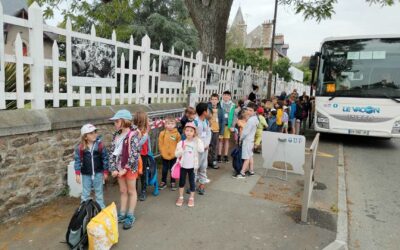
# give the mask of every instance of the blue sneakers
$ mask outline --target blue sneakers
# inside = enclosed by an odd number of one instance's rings
[[[125,221],[126,215],[119,212],[118,215],[118,223],[123,223]]]
[[[133,225],[136,219],[134,215],[132,214],[127,214],[125,218],[124,225],[123,223],[123,228],[124,230],[128,230],[128,229],[132,228]]]

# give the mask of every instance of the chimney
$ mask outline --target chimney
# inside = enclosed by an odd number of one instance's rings
[[[262,26],[263,27],[262,34],[262,46],[265,47],[271,47],[272,35],[273,26],[272,21],[269,20],[269,21],[263,23]]]

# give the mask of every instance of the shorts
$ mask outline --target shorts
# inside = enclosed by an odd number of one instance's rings
[[[120,177],[117,178],[121,179],[134,180],[136,180],[138,177],[138,172],[133,172],[130,170],[128,170],[126,174]]]
[[[253,152],[254,142],[243,142],[242,147],[242,159],[244,160],[251,159],[253,156]]]
[[[291,127],[294,127],[296,123],[296,118],[294,118],[290,120],[291,124]]]
[[[229,126],[225,126],[223,136],[221,136],[220,134],[219,139],[230,139],[231,135],[231,132],[229,128],[227,127]]]
[[[284,122],[283,124],[283,128],[286,129],[288,128],[288,122]]]

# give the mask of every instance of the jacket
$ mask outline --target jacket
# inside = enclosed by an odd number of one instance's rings
[[[121,158],[121,163],[126,161],[127,168],[133,172],[138,172],[138,166],[140,154],[140,148],[139,144],[140,138],[140,134],[136,126],[133,125],[130,131],[126,136],[124,140],[123,148]],[[109,172],[118,171],[117,161],[117,157],[113,155],[115,148],[115,139],[117,135],[121,134],[121,131],[118,131],[113,134],[109,157]],[[128,141],[130,132],[132,137],[128,143]],[[125,164],[121,164],[123,169]],[[128,149],[130,145],[130,150]]]
[[[181,139],[181,138],[180,134],[176,128],[175,127],[172,131],[168,131],[167,129],[163,130],[159,135],[158,139],[159,151],[163,159],[167,160],[171,160],[175,158],[175,150],[178,143]]]
[[[203,153],[204,151],[204,145],[202,141],[199,137],[195,137],[194,140],[196,140],[197,143],[195,143],[196,147],[194,151],[196,152],[198,152],[194,154],[194,169],[198,169],[199,167],[199,155],[198,153]],[[183,143],[183,141],[180,141],[177,145],[175,152],[175,156],[178,158],[182,157],[184,152]],[[180,162],[183,164],[184,164],[184,162]]]
[[[219,132],[219,135],[223,135],[224,133],[224,126],[225,128],[224,119],[224,111],[221,106],[219,102],[217,105],[218,113]],[[210,114],[211,115],[212,115],[213,109],[211,102],[208,103],[208,107]]]
[[[80,144],[78,144],[75,149],[74,158],[75,162],[74,165],[75,173],[79,175],[79,174],[90,175],[95,175],[93,174],[105,171],[108,169],[108,154],[106,148],[102,146],[102,152],[98,151],[101,140],[99,136],[94,143],[93,148],[93,152],[90,151],[90,149],[83,149],[83,156],[81,160]]]

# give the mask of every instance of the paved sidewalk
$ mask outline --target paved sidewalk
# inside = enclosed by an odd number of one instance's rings
[[[336,219],[334,212],[334,207],[336,199],[336,168],[332,168],[331,161],[336,165],[335,159],[336,151],[335,145],[320,146],[320,150],[331,157],[320,157],[320,167],[316,174],[317,181],[321,182],[320,186],[327,189],[316,191],[313,199],[315,208],[310,213],[311,223],[306,225],[299,224],[300,209],[298,205],[302,195],[301,176],[290,175],[287,182],[268,177],[263,177],[262,159],[261,155],[256,155],[256,175],[242,180],[236,180],[231,177],[231,164],[224,164],[220,170],[208,169],[209,177],[212,181],[207,188],[204,196],[196,195],[194,208],[190,208],[185,205],[179,208],[174,205],[177,193],[166,189],[161,191],[158,197],[149,196],[145,202],[138,202],[136,215],[137,219],[133,229],[124,232],[120,226],[120,242],[112,249],[301,249],[322,249],[335,239]],[[1,227],[0,232],[0,249],[68,249],[66,245],[58,242],[64,241],[65,232],[69,219],[80,200],[62,197],[41,208],[36,210],[17,221]],[[106,194],[106,202],[119,199],[118,187],[109,185]]]

